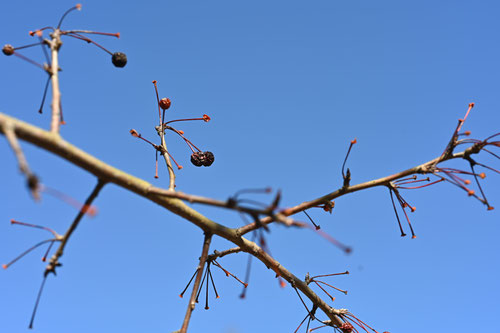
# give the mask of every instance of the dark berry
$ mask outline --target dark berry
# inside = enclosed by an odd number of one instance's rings
[[[160,108],[164,110],[168,109],[169,107],[170,109],[171,103],[171,102],[169,98],[162,98],[159,103]]]
[[[203,166],[207,167],[213,164],[214,160],[214,154],[211,152],[208,151],[204,152],[196,152],[191,155],[191,160],[192,164],[198,167]]]
[[[207,150],[204,154],[205,160],[204,158],[203,164],[206,168],[207,167],[213,164],[214,160],[214,154],[212,152],[208,151]]]
[[[196,152],[191,155],[191,163],[196,166],[199,167],[201,167],[203,164],[204,154],[201,152]]]
[[[2,49],[2,51],[5,55],[10,56],[10,55],[14,54],[14,47],[11,45],[10,44],[6,44]]]
[[[125,54],[121,52],[115,52],[112,56],[112,62],[115,67],[119,67],[121,68],[125,66],[127,62],[127,58]]]

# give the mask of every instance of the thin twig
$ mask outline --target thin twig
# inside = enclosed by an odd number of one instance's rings
[[[52,107],[51,126],[51,132],[56,134],[60,133],[59,132],[61,121],[61,96],[59,84],[58,73],[59,69],[58,58],[58,53],[59,49],[62,44],[60,37],[60,31],[57,27],[51,34],[52,39],[49,44],[51,51],[51,61],[50,74],[52,85],[52,102],[51,109]]]
[[[461,152],[447,155],[442,155],[422,164],[394,174],[392,175],[350,186],[346,188],[343,187],[335,191],[312,200],[303,202],[293,207],[280,212],[284,216],[290,216],[310,208],[323,204],[341,196],[370,188],[381,186],[387,186],[392,182],[401,178],[416,174],[423,174],[432,173],[435,166],[440,163],[448,160],[457,159],[463,159],[467,156],[479,153],[482,148],[478,150],[478,145],[474,145]],[[238,229],[239,233],[243,235],[259,227],[255,222],[245,225]],[[273,222],[273,219],[269,217],[263,217],[260,222],[263,224],[268,224]]]
[[[106,183],[104,180],[99,179],[97,184],[87,199],[63,237],[59,246],[57,250],[51,258],[46,268],[45,273],[46,275],[50,272],[55,273],[55,269],[59,266],[59,258],[63,255],[64,249],[70,237],[77,227],[80,221],[87,211],[92,204],[93,200],[97,197],[99,193]]]
[[[33,197],[34,197],[37,201],[40,197],[38,189],[39,188],[37,178],[31,171],[22,149],[20,145],[11,122],[6,122],[2,127],[6,138],[17,159],[19,168],[21,172],[25,175],[28,186]]]
[[[202,253],[199,262],[198,268],[198,272],[193,286],[193,290],[189,301],[185,317],[181,328],[179,332],[182,333],[186,333],[192,313],[195,307],[195,301],[197,293],[201,280],[203,272],[203,268],[206,262],[211,241],[212,235],[213,234],[205,232],[204,240],[202,249]]]

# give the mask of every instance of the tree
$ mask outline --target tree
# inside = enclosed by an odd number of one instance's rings
[[[410,262],[422,251],[423,261],[433,261],[431,254],[441,259],[428,269],[432,272],[444,265],[446,270],[438,274],[453,286],[454,264],[477,249],[480,253],[495,253],[495,245],[487,245],[494,232],[481,236],[481,240],[466,228],[472,219],[460,209],[457,217],[452,210],[467,205],[482,221],[474,225],[479,234],[498,226],[488,222],[473,199],[485,202],[474,176],[457,174],[473,184],[459,183],[468,190],[437,184],[422,190],[398,192],[419,210],[410,215],[408,207],[400,207],[396,191],[388,191],[387,186],[395,186],[398,178],[409,177],[412,172],[398,173],[436,158],[449,158],[455,142],[466,137],[453,135],[465,132],[474,116],[478,128],[472,128],[471,138],[483,140],[497,130],[498,116],[482,106],[479,90],[471,95],[479,102],[476,108],[470,111],[471,120],[457,126],[456,118],[463,118],[471,99],[463,103],[464,95],[448,103],[429,93],[403,112],[398,96],[410,93],[392,82],[388,86],[396,92],[378,96],[384,91],[373,87],[375,80],[368,87],[344,74],[343,81],[330,75],[342,73],[335,64],[361,67],[355,71],[368,79],[379,73],[369,65],[380,64],[364,56],[363,63],[340,56],[334,65],[321,51],[326,42],[314,36],[327,21],[315,21],[312,15],[326,19],[319,6],[305,12],[312,16],[306,22],[316,22],[313,28],[296,37],[295,20],[283,19],[284,28],[274,28],[275,21],[270,19],[275,8],[262,17],[257,7],[244,7],[254,23],[274,25],[268,44],[259,45],[259,35],[232,39],[228,31],[236,23],[243,35],[245,26],[235,18],[244,19],[247,17],[237,11],[236,17],[218,16],[226,25],[216,25],[215,29],[224,36],[210,40],[201,23],[215,23],[206,18],[202,8],[168,7],[175,14],[199,14],[202,20],[196,30],[203,37],[182,40],[176,33],[191,28],[196,19],[184,20],[170,17],[159,26],[167,25],[173,33],[138,27],[139,10],[125,10],[118,27],[103,24],[99,9],[90,23],[107,29],[120,29],[124,38],[120,42],[101,39],[111,49],[125,49],[131,62],[122,71],[114,70],[108,58],[68,40],[61,50],[61,96],[67,124],[61,129],[62,140],[39,129],[48,127],[50,110],[47,106],[41,116],[36,115],[37,105],[47,73],[28,72],[16,59],[2,59],[9,68],[8,85],[2,90],[10,93],[4,97],[6,105],[1,107],[16,117],[0,115],[1,132],[7,136],[12,147],[18,141],[31,169],[25,173],[30,181],[31,170],[39,176],[46,189],[50,187],[85,200],[93,192],[96,176],[107,183],[95,202],[100,214],[93,220],[85,218],[69,241],[63,257],[49,264],[49,273],[60,260],[64,264],[55,280],[50,274],[35,325],[53,328],[62,317],[74,329],[75,317],[98,316],[124,321],[124,326],[139,325],[146,330],[145,318],[162,318],[170,331],[181,325],[187,301],[175,304],[171,293],[162,295],[163,289],[180,293],[198,264],[202,244],[199,228],[215,233],[209,252],[240,246],[244,251],[257,251],[261,234],[256,235],[256,245],[237,236],[234,230],[246,224],[233,210],[221,212],[195,203],[205,200],[211,205],[253,208],[244,212],[250,226],[256,212],[264,221],[279,220],[269,226],[270,232],[262,232],[274,257],[283,264],[279,267],[268,254],[258,252],[256,257],[270,268],[269,272],[254,260],[245,302],[237,303],[240,311],[229,312],[241,291],[237,281],[224,278],[214,262],[212,267],[215,283],[224,301],[213,299],[213,291],[209,289],[210,311],[202,311],[204,300],[197,307],[190,327],[196,332],[223,318],[231,324],[236,312],[241,319],[240,329],[251,328],[249,322],[259,318],[260,330],[292,331],[315,308],[306,296],[315,298],[304,283],[304,275],[310,271],[310,276],[351,271],[350,277],[326,277],[324,281],[343,289],[348,288],[353,296],[331,293],[338,299],[333,302],[312,282],[312,289],[336,309],[345,308],[379,331],[398,331],[392,314],[403,300],[390,297],[388,303],[380,307],[386,293],[385,283],[396,284],[392,292],[400,292],[395,274],[401,274],[400,279],[419,273],[414,283],[404,283],[405,291],[421,296],[425,284],[435,281],[417,264],[417,273],[401,261],[389,264],[396,267],[381,278],[382,264],[394,254],[383,253],[389,249],[403,252]],[[158,110],[150,81],[158,80],[161,99],[167,91],[173,106],[166,110],[166,119],[201,117],[205,113],[214,119],[204,127],[197,123],[181,126],[187,137],[203,150],[216,153],[213,167],[200,169],[189,165],[190,153],[172,136],[167,137],[169,151],[185,168],[177,172],[177,188],[181,193],[173,193],[156,188],[169,188],[167,169],[160,169],[160,180],[153,180],[153,151],[132,140],[128,131],[132,128],[153,141]],[[5,146],[5,171],[2,173],[7,184],[1,195],[9,209],[2,210],[3,221],[13,218],[53,228],[63,235],[78,212],[57,203],[41,190],[42,205],[19,199],[26,196],[21,178],[8,179],[15,174],[16,160]],[[24,301],[15,304],[10,292],[32,304],[39,283],[34,277],[35,269],[29,257],[16,264],[18,267],[2,274],[5,286],[9,285],[7,279],[23,279],[27,282],[8,288],[5,306],[15,306],[25,320],[29,312]],[[336,200],[331,216],[320,208],[307,210],[322,230],[354,248],[353,255],[344,258],[339,250],[322,241],[322,237],[302,226],[310,221],[299,210]],[[2,231],[5,258],[13,258],[32,238],[40,241],[39,235],[29,230]],[[390,192],[405,232],[409,234],[402,209],[405,208],[421,238],[395,245],[399,228],[394,216]],[[224,61],[202,68],[195,76],[206,84],[194,83],[193,77],[175,69],[176,59],[183,58],[186,72],[188,64],[216,59],[216,55],[224,55]],[[81,296],[83,303],[112,304],[103,311],[86,311],[84,316],[77,309],[79,302],[73,301],[78,290],[92,280],[93,297]],[[244,281],[247,255],[233,254],[216,261]],[[495,153],[497,136],[487,140],[487,147],[472,142],[471,155],[454,155],[459,160],[462,156],[494,168],[495,159],[481,155],[476,159],[475,149],[485,148]],[[272,184],[273,192],[269,196],[245,194],[237,198],[257,200],[262,206],[226,200],[245,188],[262,188]],[[494,171],[482,169],[474,172],[481,178],[485,170],[486,179],[479,179],[490,203],[495,201]],[[155,187],[122,173],[118,174],[88,155],[77,155],[78,146],[107,162],[106,165],[117,165],[130,174],[139,174]],[[173,211],[184,223],[172,223],[173,215],[124,193],[113,184],[139,194]],[[379,175],[397,174],[378,183],[380,190],[344,196]],[[273,42],[293,35],[299,42],[293,52],[279,53]],[[253,71],[247,73],[254,83],[245,86],[247,78],[238,82],[242,87],[228,91],[240,75],[229,76],[231,72],[250,66]],[[57,20],[59,12],[39,16],[28,28],[35,30]],[[465,252],[451,255],[444,252],[443,245],[458,251],[457,243],[443,238],[471,239]],[[252,58],[261,65],[264,60],[272,65],[261,71],[249,61],[239,60],[243,52],[238,47],[255,53]],[[357,88],[371,101],[369,114],[367,103],[343,96],[345,90]],[[31,142],[79,167],[73,168],[19,141]],[[74,25],[88,26],[87,15],[70,15],[62,27]],[[433,169],[435,163],[425,164],[426,170],[440,171],[434,179],[454,179],[450,169]],[[441,321],[453,321],[453,317],[440,309],[431,309],[426,318],[437,316]],[[338,51],[346,40],[339,33],[331,41],[336,45],[335,52],[328,49],[329,56],[348,51]],[[436,166],[470,171],[467,160]],[[13,36],[8,36],[10,45],[22,45],[19,29],[9,28]],[[343,169],[346,150],[355,135],[359,141]],[[263,291],[276,295],[280,310],[278,314],[272,314],[279,307],[263,298]],[[155,290],[159,295],[146,303],[139,292]],[[138,322],[129,318],[141,305],[147,309]],[[483,288],[497,288],[482,274],[477,281]],[[406,310],[411,321],[419,317],[422,306]],[[317,300],[315,313],[323,321],[329,319],[319,310],[327,304]],[[276,272],[287,285],[282,290],[272,281]],[[298,15],[304,7],[290,4],[286,11]],[[126,287],[116,285],[130,275],[138,275]],[[365,271],[378,272],[378,279],[361,278]],[[182,193],[198,193],[206,198],[223,198],[221,201],[182,195]],[[120,303],[133,308],[130,313],[115,313],[114,308],[124,311]],[[301,57],[318,61],[320,68],[299,60]],[[170,197],[180,197],[195,202],[192,207]],[[469,277],[488,268],[485,263],[468,274]],[[152,280],[153,289],[141,289],[141,283]],[[437,90],[438,83],[427,83],[426,91]],[[438,304],[446,293],[427,299]],[[257,82],[272,90],[271,94],[255,86]],[[185,227],[185,218],[200,228]],[[155,41],[149,45],[143,42],[146,35]],[[299,288],[305,307],[293,289]],[[27,119],[39,128],[17,121]],[[397,103],[382,102],[390,95]],[[209,89],[215,80],[223,86]],[[492,327],[483,319],[480,328]],[[485,305],[490,295],[478,299]],[[133,216],[136,204],[142,212]],[[128,46],[127,32],[134,37]],[[434,110],[451,109],[442,115]],[[215,226],[216,220],[230,229]],[[120,291],[119,297],[104,294]],[[192,208],[211,218],[210,222]],[[60,142],[74,142],[73,148]],[[128,29],[123,21],[134,22]],[[416,67],[429,65],[427,61],[417,64]],[[190,105],[192,99],[204,102]],[[366,253],[382,248],[372,256]],[[253,48],[246,48],[246,43],[253,42]],[[116,241],[119,236],[128,240],[123,242]],[[293,224],[295,227],[282,227],[281,224]],[[318,201],[300,206],[296,203]],[[487,18],[487,10],[478,9]],[[203,280],[210,288],[211,279]],[[193,40],[202,45],[188,45]],[[14,22],[20,24],[19,14]],[[295,46],[295,42],[281,45]]]

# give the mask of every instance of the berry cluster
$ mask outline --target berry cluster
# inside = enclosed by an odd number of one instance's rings
[[[196,166],[199,167],[203,166],[207,167],[211,165],[214,161],[214,155],[212,152],[208,151],[203,152],[199,151],[198,152],[194,152],[191,156],[191,163]]]
[[[204,166],[207,167],[212,165],[214,161],[214,154],[209,151],[203,151],[186,138],[183,131],[169,125],[175,122],[196,121],[210,122],[211,118],[208,115],[204,114],[200,117],[194,118],[187,118],[165,121],[166,117],[166,111],[171,107],[172,103],[169,98],[159,98],[157,85],[157,81],[153,79],[157,101],[159,120],[159,125],[154,127],[160,137],[161,144],[157,145],[146,139],[134,129],[130,130],[132,136],[139,138],[148,143],[156,150],[156,167],[155,178],[158,178],[158,152],[167,159],[167,156],[174,162],[178,169],[182,169],[183,167],[177,163],[177,162],[167,149],[165,141],[165,135],[167,130],[175,133],[184,141],[192,152],[190,160],[192,164],[198,167]],[[170,163],[168,159],[167,166]]]

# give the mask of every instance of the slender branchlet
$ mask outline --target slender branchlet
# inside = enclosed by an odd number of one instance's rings
[[[343,187],[344,188],[345,188],[349,187],[351,178],[351,173],[348,167],[346,172],[344,172],[345,166],[353,145],[357,143],[357,139],[356,139],[351,140],[351,141],[342,166]]]
[[[186,333],[193,310],[194,310],[197,297],[197,292],[200,288],[201,291],[200,285],[202,277],[203,271],[203,267],[205,266],[212,237],[212,233],[205,232],[204,240],[202,250],[202,254],[201,254],[192,291],[188,306],[184,320],[181,328],[179,332],[182,333]]]

